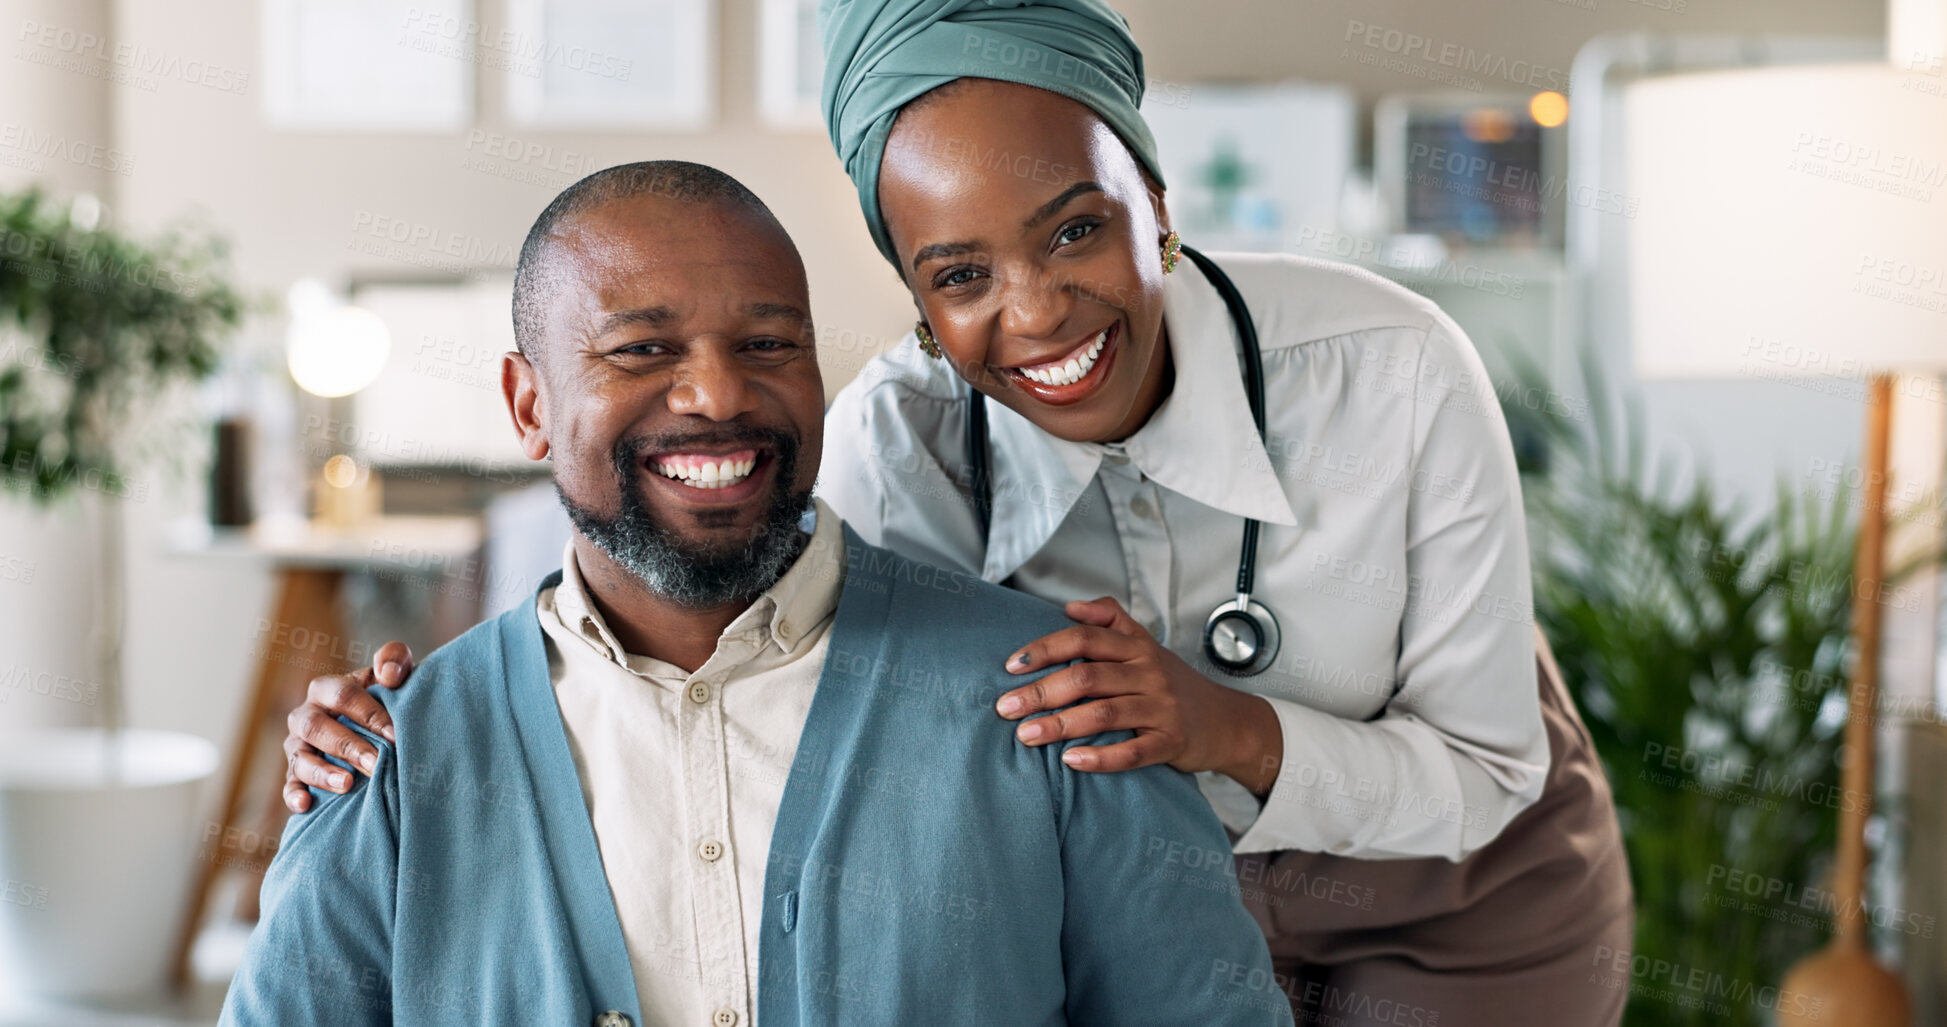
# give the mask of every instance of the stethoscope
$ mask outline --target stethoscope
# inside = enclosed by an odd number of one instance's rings
[[[1243,530],[1235,598],[1217,607],[1207,618],[1202,638],[1205,656],[1215,665],[1235,676],[1253,676],[1268,668],[1278,653],[1281,637],[1278,621],[1268,608],[1252,598],[1259,520],[1246,518]],[[1243,346],[1243,374],[1253,420],[1261,442],[1266,438],[1265,388],[1258,338],[1246,304],[1229,277],[1205,255],[1186,245],[1180,252],[1192,260],[1221,295]],[[985,396],[970,387],[967,441],[974,505],[984,544],[990,535],[992,501]]]

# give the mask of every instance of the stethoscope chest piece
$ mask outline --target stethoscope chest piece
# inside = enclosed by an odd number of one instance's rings
[[[1266,670],[1276,658],[1281,640],[1279,625],[1274,615],[1263,605],[1247,598],[1229,601],[1215,609],[1206,622],[1203,639],[1205,655],[1217,666],[1235,676],[1253,676]]]

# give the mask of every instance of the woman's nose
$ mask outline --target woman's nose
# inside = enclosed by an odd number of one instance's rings
[[[1052,274],[1038,273],[1020,276],[1004,297],[1001,321],[1002,331],[1009,335],[1026,338],[1044,338],[1056,335],[1067,321],[1075,308],[1074,283],[1060,280]]]

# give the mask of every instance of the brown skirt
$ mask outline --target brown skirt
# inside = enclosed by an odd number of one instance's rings
[[[1237,880],[1243,899],[1269,940],[1274,965],[1300,1024],[1399,1025],[1414,1027],[1545,1024],[1551,1027],[1614,1027],[1629,994],[1612,968],[1629,965],[1634,922],[1633,895],[1610,787],[1549,650],[1537,631],[1537,680],[1552,761],[1541,798],[1512,821],[1495,840],[1457,864],[1440,858],[1376,861],[1297,851],[1236,856]]]

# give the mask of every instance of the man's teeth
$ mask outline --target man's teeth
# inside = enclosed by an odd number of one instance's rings
[[[718,489],[735,484],[749,476],[756,462],[755,457],[738,461],[707,461],[687,465],[668,462],[657,462],[654,467],[659,473],[693,487],[705,489]]]
[[[1064,365],[1037,369],[1021,368],[1020,373],[1041,384],[1052,386],[1063,386],[1075,383],[1087,375],[1098,359],[1110,331],[1106,328],[1100,332],[1089,346],[1081,355],[1070,360]]]

